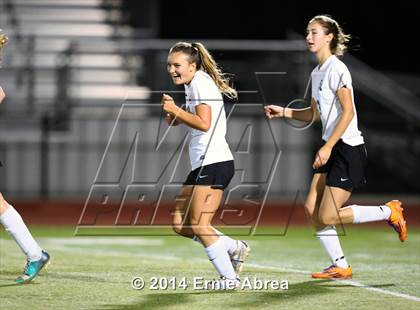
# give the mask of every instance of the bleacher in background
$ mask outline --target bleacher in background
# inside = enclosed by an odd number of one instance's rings
[[[58,99],[62,100],[60,81],[66,83],[65,88],[68,96],[76,100],[81,104],[93,101],[103,103],[119,100],[129,88],[137,87],[136,80],[143,60],[141,56],[133,54],[128,55],[121,50],[120,41],[132,42],[130,39],[148,35],[147,29],[135,30],[124,23],[124,19],[120,9],[121,1],[102,1],[98,0],[76,1],[62,1],[31,0],[27,1],[4,1],[0,16],[3,28],[11,39],[4,58],[2,81],[3,87],[8,90],[8,98],[13,101],[13,105],[24,105],[33,112],[40,112],[36,107],[55,105]],[[143,89],[145,100],[147,97],[147,89]],[[60,68],[68,69],[64,73]]]
[[[63,178],[62,172],[54,173],[57,161],[63,163],[62,159],[66,150],[54,160],[54,152],[64,144],[69,145],[81,140],[73,138],[79,131],[73,119],[90,117],[94,118],[107,112],[107,106],[120,105],[128,91],[136,92],[139,101],[149,99],[149,88],[136,85],[143,61],[141,54],[127,52],[135,42],[135,38],[144,38],[150,36],[150,29],[133,29],[128,25],[121,9],[122,1],[106,1],[94,0],[72,1],[27,0],[9,1],[1,2],[0,13],[1,26],[9,37],[10,41],[4,54],[3,66],[0,77],[0,83],[7,93],[7,99],[0,109],[0,126],[1,144],[0,155],[7,166],[4,170],[6,177],[1,183],[2,190],[13,192],[17,195],[24,194],[31,196],[48,195],[53,184],[62,184],[64,188],[59,188],[57,192],[65,192],[67,184],[56,181]],[[82,186],[92,182],[92,175],[89,182],[82,182]],[[86,135],[92,140],[92,135],[88,131]],[[74,186],[67,189],[74,191]],[[72,184],[78,183],[73,179]]]
[[[93,182],[122,104],[158,104],[162,93],[182,90],[171,85],[166,73],[166,58],[169,47],[181,38],[158,39],[158,1],[144,0],[134,16],[123,0],[3,0],[0,5],[0,27],[8,34],[10,41],[3,56],[3,67],[0,72],[0,84],[7,93],[7,99],[0,107],[0,158],[4,164],[0,186],[1,190],[10,196],[35,198],[68,197],[85,198]],[[418,101],[417,96],[350,55],[343,59],[349,66],[353,76],[360,121],[368,143],[369,159],[369,185],[361,192],[370,193],[395,192],[416,193],[420,191],[419,185],[412,181],[419,172],[418,159],[420,155]],[[302,37],[282,41],[244,40],[203,40],[225,71],[234,74],[235,87],[241,91],[239,104],[256,103],[274,103],[285,105],[295,98],[303,98],[314,60],[307,52]],[[276,196],[294,197],[297,190],[306,190],[311,174],[311,165],[318,129],[300,131],[283,122],[273,122],[272,126],[282,154],[279,171],[271,186]],[[157,109],[144,109],[120,119],[123,125],[117,135],[118,142],[112,150],[117,161],[124,160],[131,143],[133,130],[146,123],[159,124],[161,116]],[[262,142],[255,151],[258,158],[263,158],[268,145],[263,134],[266,121],[261,111],[261,117],[256,113],[252,121]],[[145,138],[145,157],[150,159],[149,170],[159,169],[159,163],[154,162],[154,131]],[[262,166],[255,161],[251,172],[257,176]],[[232,118],[232,129],[241,126],[241,118]],[[182,94],[173,93],[178,102],[183,102]],[[188,169],[187,159],[180,168]],[[105,174],[114,173],[111,167]]]

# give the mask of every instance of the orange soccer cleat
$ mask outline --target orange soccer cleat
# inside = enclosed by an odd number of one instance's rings
[[[397,200],[393,200],[385,204],[391,209],[391,214],[388,220],[387,221],[390,226],[394,228],[395,231],[399,234],[399,238],[401,242],[405,241],[407,237],[407,229],[406,222],[403,215],[403,208],[401,207],[402,203]]]
[[[352,269],[350,266],[347,268],[341,268],[334,265],[332,265],[320,272],[314,273],[312,274],[312,278],[319,279],[333,279],[331,278],[338,279],[347,279],[352,278]]]

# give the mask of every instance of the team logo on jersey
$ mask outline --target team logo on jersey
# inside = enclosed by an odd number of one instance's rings
[[[320,90],[318,91],[322,91],[322,87],[323,79],[321,79],[318,89]]]

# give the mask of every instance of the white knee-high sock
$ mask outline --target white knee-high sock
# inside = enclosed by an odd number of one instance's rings
[[[237,248],[238,246],[238,241],[229,237],[225,235],[221,232],[214,228],[213,228],[215,232],[219,237],[224,245],[230,256]],[[192,239],[197,242],[201,244],[201,240],[196,236],[195,235]]]
[[[229,256],[220,237],[216,242],[204,249],[213,265],[221,276],[225,277],[228,279],[236,279],[236,274],[234,270]]]
[[[5,229],[14,239],[27,257],[29,261],[35,261],[40,259],[42,255],[42,250],[32,236],[30,232],[17,211],[10,205],[9,205],[5,212],[0,216],[0,222],[5,228]]]
[[[346,208],[351,208],[353,212],[353,223],[364,223],[369,222],[386,220],[390,217],[391,213],[391,209],[387,206],[386,205],[378,206],[365,206],[355,205],[351,205]]]
[[[326,226],[325,228],[316,232],[316,234],[327,253],[333,264],[341,268],[348,268],[349,266],[346,260],[342,250],[340,242],[338,237],[337,232],[334,226]]]

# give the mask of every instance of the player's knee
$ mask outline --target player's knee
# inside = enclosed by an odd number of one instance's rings
[[[309,219],[311,220],[311,224],[317,229],[319,228],[317,227],[321,227],[326,226],[324,225],[320,222],[318,217],[317,216],[313,216]]]
[[[207,231],[206,227],[205,227],[198,225],[193,225],[192,224],[191,229],[194,235],[199,236],[204,235],[208,232]]]
[[[319,224],[326,226],[332,225],[336,225],[337,223],[338,218],[336,215],[326,214],[320,214],[318,220]]]

